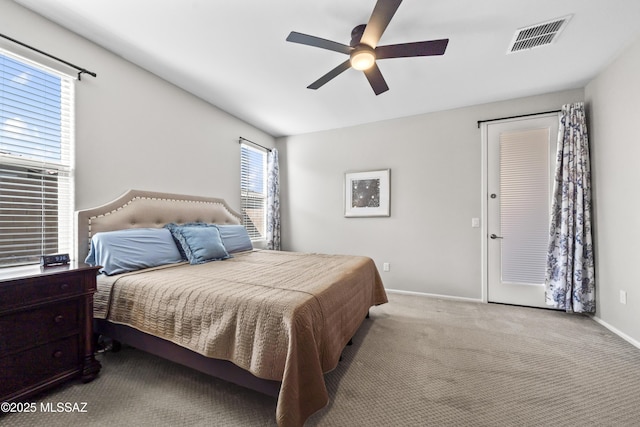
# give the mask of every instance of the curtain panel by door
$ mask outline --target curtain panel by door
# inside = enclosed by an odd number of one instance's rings
[[[591,178],[586,116],[583,102],[563,105],[559,128],[557,161],[551,217],[549,245],[545,281],[547,305],[570,312],[592,313],[596,310],[595,293],[595,279],[592,236],[591,207]]]

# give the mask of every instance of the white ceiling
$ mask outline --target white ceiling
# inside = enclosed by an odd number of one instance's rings
[[[368,21],[377,0],[226,0],[13,0],[54,21],[274,136],[292,135],[562,90],[582,87],[640,35],[640,0],[404,0],[380,41],[381,45],[446,38],[450,40],[445,56],[380,60],[379,66],[391,90],[376,97],[362,72],[350,69],[317,90],[305,89],[308,85],[348,58],[343,54],[284,41],[291,30],[347,44],[353,27]],[[517,29],[565,16],[574,15],[554,44],[507,56],[507,49]]]

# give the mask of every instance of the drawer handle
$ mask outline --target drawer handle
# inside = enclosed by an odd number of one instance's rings
[[[57,359],[61,358],[63,354],[64,353],[60,350],[56,350],[53,354],[53,357]]]
[[[54,317],[54,322],[57,324],[59,324],[63,322],[64,320],[64,316],[60,314]]]
[[[61,283],[60,289],[64,291],[68,289],[69,289],[69,285],[67,283],[63,283],[62,285]]]

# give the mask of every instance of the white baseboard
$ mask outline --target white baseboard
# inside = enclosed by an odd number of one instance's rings
[[[640,341],[636,340],[604,321],[598,317],[594,316],[591,316],[592,319],[612,332],[631,344],[640,349]]]
[[[469,302],[484,302],[480,299],[468,298],[464,297],[460,297],[445,295],[426,293],[410,291],[390,289],[385,289],[386,292],[391,293],[416,296],[442,299],[462,301]]]

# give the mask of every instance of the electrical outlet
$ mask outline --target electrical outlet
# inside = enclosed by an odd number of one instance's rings
[[[626,291],[622,290],[620,292],[620,303],[622,304],[626,304],[627,302],[627,295]]]
[[[390,271],[390,264],[386,262],[384,263],[383,264],[383,271],[387,272]]]
[[[472,218],[471,226],[474,228],[479,228],[480,226],[480,218]]]

